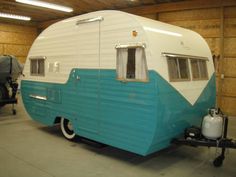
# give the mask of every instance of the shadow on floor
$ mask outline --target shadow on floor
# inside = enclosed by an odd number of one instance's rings
[[[158,170],[162,170],[171,167],[169,166],[174,166],[181,161],[188,159],[191,159],[191,161],[202,164],[203,163],[204,163],[200,157],[201,152],[195,150],[190,148],[191,149],[187,151],[183,149],[187,148],[185,147],[181,150],[182,147],[173,145],[168,148],[162,150],[147,156],[143,156],[126,151],[117,148],[92,141],[85,138],[80,137],[75,140],[76,141],[71,141],[71,147],[78,148],[82,148],[95,154],[98,155],[104,156],[110,159],[119,160],[117,161],[122,161],[122,163],[126,163],[130,164],[134,166],[141,166],[148,169]],[[50,127],[41,127],[39,128],[40,130],[50,134],[59,138],[65,139],[65,141],[68,141],[63,136],[60,130],[60,126],[56,125],[58,126]],[[194,157],[191,155],[195,153]]]

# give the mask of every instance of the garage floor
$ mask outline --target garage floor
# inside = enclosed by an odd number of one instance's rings
[[[111,147],[100,147],[83,142],[69,142],[63,138],[58,127],[47,127],[31,120],[25,111],[20,100],[17,106],[17,115],[11,115],[11,106],[8,105],[0,109],[0,177],[75,177],[73,176],[90,177],[149,177],[153,176],[176,177],[236,177],[236,150],[230,150],[227,154],[226,160],[224,162],[224,166],[220,168],[213,168],[212,163],[216,153],[216,148],[209,148],[175,147],[171,147],[160,152],[151,155],[147,157],[143,157],[127,152]],[[230,136],[236,138],[236,118],[230,119],[229,132]]]

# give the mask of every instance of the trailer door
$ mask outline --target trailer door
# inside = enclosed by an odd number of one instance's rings
[[[78,77],[77,91],[78,95],[78,108],[76,114],[78,133],[81,135],[96,134],[99,132],[98,128],[100,116],[99,111],[99,81],[100,77],[99,74],[100,68],[99,70],[100,62],[100,28],[102,17],[80,20],[77,23],[77,32],[78,42],[77,46],[78,58],[78,71],[77,69]]]

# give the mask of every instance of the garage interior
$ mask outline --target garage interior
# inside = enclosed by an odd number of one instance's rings
[[[33,121],[26,112],[22,103],[21,97],[19,92],[18,99],[18,103],[16,106],[17,114],[12,116],[11,105],[6,105],[0,109],[0,176],[6,177],[7,176],[72,176],[164,176],[168,177],[177,176],[185,177],[190,176],[234,177],[236,173],[235,165],[236,163],[236,150],[231,150],[227,151],[223,167],[216,168],[211,165],[217,153],[221,150],[214,148],[196,148],[181,146],[173,146],[148,156],[144,157],[109,146],[100,146],[99,144],[78,140],[74,142],[66,141],[60,133],[59,127],[47,127],[38,123]],[[207,42],[213,55],[216,72],[217,88],[217,104],[225,114],[229,115],[229,137],[236,138],[236,42],[236,0],[211,0],[207,1],[201,0],[119,0],[96,0],[92,1],[84,0],[70,0],[66,1],[58,0],[43,0],[46,2],[53,3],[73,8],[73,11],[68,13],[20,3],[13,0],[0,0],[0,12],[32,17],[30,21],[22,21],[4,18],[0,18],[0,55],[12,55],[16,56],[20,63],[24,65],[27,55],[32,44],[38,35],[46,28],[50,25],[63,19],[82,14],[99,10],[119,10],[141,16],[193,30],[200,34]]]

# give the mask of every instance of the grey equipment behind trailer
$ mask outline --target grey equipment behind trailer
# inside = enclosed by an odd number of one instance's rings
[[[10,55],[3,55],[1,56],[0,57],[0,108],[7,104],[12,104],[12,110],[13,114],[16,114],[16,110],[14,108],[14,104],[18,103],[17,102],[16,95],[18,86],[17,79],[22,72],[23,68],[22,67],[15,57]]]

